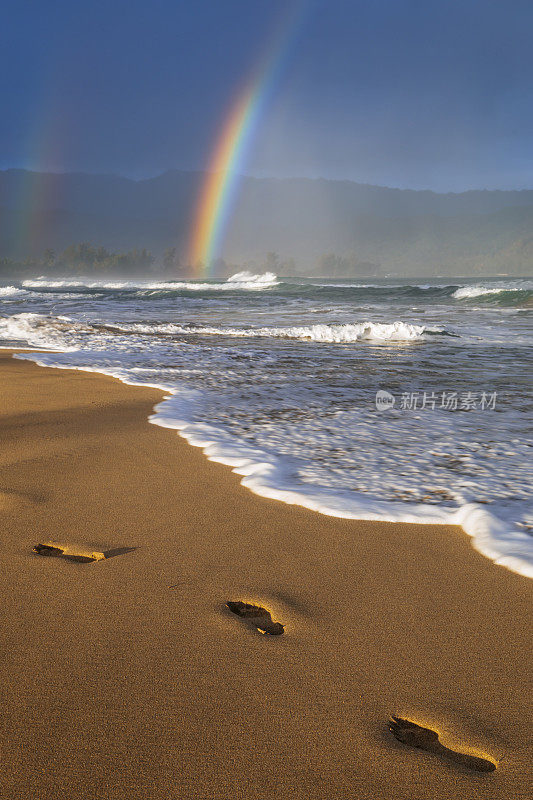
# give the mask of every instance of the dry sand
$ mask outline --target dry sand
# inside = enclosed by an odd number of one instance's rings
[[[529,673],[531,583],[478,555],[460,528],[345,521],[260,498],[245,490],[228,468],[211,463],[172,432],[145,422],[160,391],[128,387],[116,380],[85,372],[44,369],[0,353],[0,494],[3,668],[1,797],[11,800],[85,799],[318,800],[388,800],[529,798],[530,722],[525,705]],[[390,713],[439,730],[444,746],[493,759],[498,769],[485,775],[396,741],[386,726]],[[224,607],[227,600],[260,604],[285,626],[284,636],[265,636]],[[32,554],[34,544],[51,541],[81,551],[112,552],[104,562],[84,563]]]

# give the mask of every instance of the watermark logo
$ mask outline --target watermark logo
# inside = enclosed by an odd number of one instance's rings
[[[433,410],[438,409],[451,411],[492,410],[496,409],[497,392],[489,392],[485,391],[471,392],[443,391],[438,393],[419,390],[419,391],[401,393],[397,407],[399,411],[414,410]],[[386,390],[379,390],[376,394],[375,402],[377,411],[385,411],[393,408],[397,402],[395,396]]]
[[[383,390],[379,390],[376,394],[375,403],[378,411],[383,411],[388,410],[394,407],[395,403],[395,398],[392,394],[387,391]]]

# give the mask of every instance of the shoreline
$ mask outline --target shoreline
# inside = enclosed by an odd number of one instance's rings
[[[5,580],[2,627],[7,658],[3,727],[5,796],[52,798],[251,798],[372,798],[388,800],[527,797],[529,724],[522,703],[529,672],[528,632],[530,581],[480,556],[460,527],[357,521],[328,516],[253,494],[240,485],[241,478],[163,428],[145,424],[162,391],[126,384],[100,373],[44,367],[0,351],[3,441],[0,490]],[[389,714],[401,715],[439,731],[445,745],[495,760],[499,769],[482,777],[397,742],[386,730]],[[284,637],[257,636],[224,608],[227,599],[261,603],[286,625]],[[121,553],[100,563],[82,564],[35,556],[30,549],[42,539]]]
[[[479,503],[471,502],[451,509],[437,505],[396,503],[392,501],[374,500],[367,503],[366,499],[349,500],[346,504],[343,495],[332,498],[325,488],[309,486],[306,491],[300,486],[289,486],[278,482],[277,477],[283,470],[281,464],[255,453],[251,456],[241,451],[237,456],[232,442],[226,446],[226,434],[206,432],[210,425],[197,425],[188,421],[181,408],[186,404],[174,389],[157,384],[132,382],[119,373],[89,367],[54,364],[50,365],[38,358],[31,358],[32,353],[62,353],[62,350],[20,348],[19,352],[26,353],[29,359],[41,366],[90,372],[117,379],[127,386],[150,388],[162,392],[164,396],[147,418],[150,423],[174,430],[190,445],[201,449],[206,459],[230,467],[234,474],[241,476],[241,484],[258,496],[297,506],[328,516],[359,521],[458,526],[471,538],[471,546],[497,566],[502,566],[526,578],[533,579],[533,549],[531,537],[522,532],[509,530],[504,521]],[[169,406],[173,411],[168,414]]]

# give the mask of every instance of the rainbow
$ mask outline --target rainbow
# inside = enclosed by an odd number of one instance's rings
[[[231,107],[214,147],[205,180],[200,190],[199,199],[193,221],[188,250],[188,262],[198,276],[212,276],[218,258],[235,199],[242,169],[246,161],[252,139],[263,111],[278,82],[291,49],[302,13],[302,2],[296,2],[291,8],[267,52],[253,76],[239,93]]]
[[[20,176],[17,203],[18,215],[15,221],[13,252],[17,258],[26,258],[38,255],[43,243],[43,238],[53,241],[55,237],[52,223],[55,215],[47,215],[45,210],[61,208],[62,203],[58,193],[60,181],[56,179],[53,173],[61,171],[61,154],[66,136],[64,114],[55,114],[52,110],[52,102],[49,110],[43,101],[34,107],[35,119],[34,124],[30,127],[24,149],[26,155],[25,162],[21,169],[25,170]],[[61,119],[61,128],[57,120]]]

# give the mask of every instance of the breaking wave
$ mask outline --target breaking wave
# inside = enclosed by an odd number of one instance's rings
[[[13,286],[6,286],[4,287],[0,287],[0,297],[11,297],[22,294],[24,290]]]
[[[277,276],[273,272],[268,272],[261,274],[256,274],[246,271],[237,273],[227,279],[226,284],[233,286],[237,285],[244,286],[248,288],[257,287],[262,287],[276,285],[279,283]]]
[[[147,334],[180,335],[194,334],[199,335],[214,335],[240,337],[268,337],[294,339],[331,343],[348,343],[360,341],[412,341],[422,339],[427,335],[451,335],[442,329],[410,324],[399,321],[392,323],[365,322],[337,325],[318,325],[297,327],[229,328],[221,328],[209,326],[180,325],[171,323],[150,325],[136,324],[109,327],[117,332]]]
[[[147,300],[178,296],[197,295],[208,301],[211,297],[222,293],[253,294],[275,290],[285,300],[296,297],[315,298],[320,302],[328,298],[335,302],[378,303],[386,302],[397,305],[420,304],[427,307],[437,303],[454,305],[459,301],[467,302],[475,299],[495,307],[526,309],[533,305],[533,281],[526,279],[513,279],[496,281],[481,285],[466,285],[462,282],[433,284],[426,283],[412,284],[350,282],[287,278],[281,279],[272,272],[256,273],[241,270],[225,280],[143,280],[137,279],[123,280],[68,277],[61,279],[50,279],[44,276],[25,280],[19,285],[0,288],[0,298],[19,300],[24,297],[24,292],[40,292],[54,296],[69,295],[72,299],[75,293],[88,295],[113,293],[117,301],[133,299]]]
[[[424,339],[426,336],[451,335],[443,329],[426,327],[402,322],[384,323],[367,321],[353,324],[335,325],[318,325],[298,327],[224,328],[169,323],[163,324],[149,324],[137,323],[118,325],[94,323],[90,325],[86,325],[64,316],[53,317],[34,313],[21,313],[0,320],[0,336],[11,339],[26,339],[32,344],[57,346],[56,340],[58,335],[71,334],[96,334],[102,332],[122,334],[155,335],[167,336],[176,335],[212,335],[247,338],[258,337],[294,339],[328,343],[352,343],[360,341],[383,341],[406,342]]]
[[[530,294],[533,290],[533,282],[528,281],[523,283],[508,283],[504,285],[488,286],[466,286],[457,288],[451,296],[457,299],[467,299],[481,297],[485,295],[503,295]]]
[[[66,337],[70,334],[94,334],[96,331],[94,327],[79,322],[75,322],[66,317],[60,316],[54,317],[36,313],[28,312],[13,315],[9,317],[0,318],[0,338],[25,341],[34,346],[66,351],[78,349],[75,346],[70,347]]]
[[[261,274],[256,274],[248,272],[239,272],[230,277],[224,282],[174,281],[119,281],[80,279],[50,280],[46,278],[41,278],[23,281],[22,285],[27,288],[48,289],[90,289],[117,291],[230,291],[262,290],[279,284],[278,278],[274,273],[268,272]]]
[[[23,356],[51,366],[103,372],[130,383],[159,386],[170,396],[157,408],[152,422],[179,430],[181,436],[203,449],[209,459],[231,465],[252,492],[340,517],[461,524],[481,553],[519,573],[533,576],[533,522],[528,511],[528,452],[525,368],[529,315],[508,308],[526,309],[533,282],[522,278],[442,281],[441,285],[388,283],[332,285],[278,278],[271,273],[238,272],[226,281],[96,280],[72,276],[59,280],[35,279],[0,288],[0,339],[4,345],[51,351]],[[401,397],[451,394],[473,398],[473,407],[450,410],[401,408]],[[385,388],[399,402],[385,413],[375,409],[375,391]],[[493,392],[498,414],[487,413],[474,405],[482,392]]]

